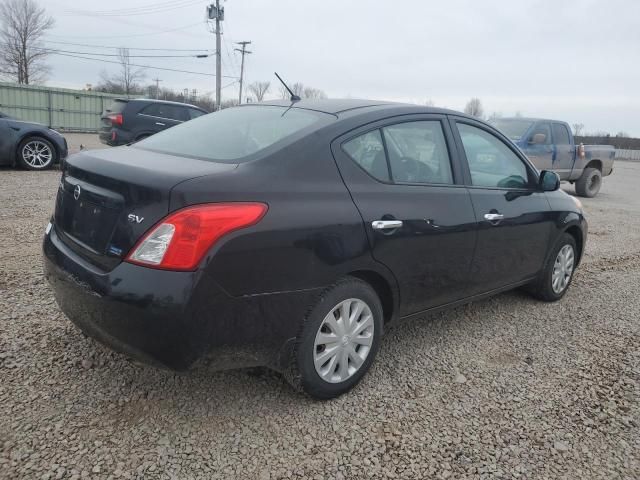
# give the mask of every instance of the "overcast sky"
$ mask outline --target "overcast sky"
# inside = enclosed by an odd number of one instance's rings
[[[223,2],[225,9],[223,56],[223,75],[239,76],[240,55],[233,51],[235,41],[252,40],[246,63],[246,81],[271,80],[273,96],[278,92],[273,70],[292,83],[296,81],[324,90],[330,97],[370,98],[422,103],[430,99],[437,106],[461,110],[470,96],[480,97],[487,115],[497,111],[506,116],[519,112],[527,116],[542,116],[583,123],[587,131],[626,132],[640,137],[640,2],[636,0],[449,0],[445,2],[430,0],[377,1],[373,0],[230,0]],[[82,0],[39,0],[57,22],[47,39],[53,41],[136,48],[215,48],[215,36],[209,32],[203,18],[207,0]],[[48,85],[75,88],[97,83],[102,69],[115,70],[118,66],[54,55],[49,59],[53,70]],[[203,93],[214,93],[215,77],[158,71],[146,70],[146,82],[159,76],[164,87],[197,89]],[[140,59],[138,63],[214,74],[214,58]],[[81,12],[126,9],[159,5],[166,11],[129,16],[89,16]],[[67,50],[115,53],[111,50],[50,43],[46,45]],[[223,97],[237,96],[237,83],[224,88]],[[223,86],[232,83],[234,78],[223,78]],[[133,51],[131,55],[162,53]]]

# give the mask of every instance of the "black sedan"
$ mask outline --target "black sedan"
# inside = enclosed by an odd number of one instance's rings
[[[453,111],[407,105],[355,100],[302,101],[245,105],[204,116],[129,146],[74,155],[65,163],[53,217],[44,237],[45,270],[62,311],[87,334],[135,358],[180,371],[202,363],[221,368],[262,365],[281,371],[294,386],[317,398],[330,398],[349,390],[366,374],[377,353],[384,330],[390,322],[457,305],[523,286],[542,301],[556,301],[565,295],[585,247],[587,226],[579,201],[559,190],[559,179],[554,172],[539,172],[507,138],[486,123]]]
[[[67,156],[67,144],[65,138],[56,131],[38,123],[20,121],[0,112],[0,165],[17,165],[30,170],[42,170],[47,169],[60,162]]]

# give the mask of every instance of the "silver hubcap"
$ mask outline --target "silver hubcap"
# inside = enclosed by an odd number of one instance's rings
[[[552,276],[552,287],[555,293],[559,294],[564,291],[570,281],[574,266],[574,248],[570,245],[565,245],[559,251],[555,261]]]
[[[53,156],[50,147],[42,141],[31,141],[24,146],[22,152],[22,156],[25,162],[34,168],[42,168],[48,165],[51,161]]]
[[[324,319],[315,337],[314,350],[314,362],[316,371],[322,379],[330,383],[340,383],[351,377],[360,369],[370,352],[374,336],[374,326],[373,315],[370,308],[364,301],[352,298],[343,301],[334,307]]]

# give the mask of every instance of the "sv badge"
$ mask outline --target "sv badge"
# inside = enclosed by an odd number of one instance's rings
[[[134,214],[129,214],[128,217],[128,221],[132,223],[136,223],[139,224],[143,222],[144,221],[144,217],[140,217]]]

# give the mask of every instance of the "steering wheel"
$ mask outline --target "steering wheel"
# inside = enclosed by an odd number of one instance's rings
[[[410,157],[404,156],[400,158],[401,172],[404,177],[401,179],[410,182],[423,182],[427,179],[431,179],[435,178],[435,173],[432,168],[425,164]]]

